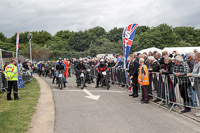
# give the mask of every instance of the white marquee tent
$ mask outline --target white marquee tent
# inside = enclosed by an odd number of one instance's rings
[[[198,52],[200,52],[200,47],[167,47],[162,50],[164,51],[168,51],[169,53],[173,53],[171,52],[176,51],[180,54],[185,54],[191,52],[193,52],[195,48],[196,49],[197,49]]]
[[[148,54],[149,51],[153,52],[154,51],[160,52],[161,54],[162,50],[155,47],[151,47],[151,48],[144,49],[140,51],[136,52],[139,53],[147,52],[146,53]]]
[[[185,54],[191,52],[193,52],[195,48],[196,49],[197,49],[198,52],[200,52],[200,47],[167,47],[162,50],[163,49],[159,49],[155,47],[151,47],[151,48],[144,49],[140,51],[136,52],[139,53],[147,52],[147,55],[150,50],[151,52],[156,51],[162,53],[162,51],[168,51],[168,53],[173,53],[171,52],[176,51],[180,54]]]

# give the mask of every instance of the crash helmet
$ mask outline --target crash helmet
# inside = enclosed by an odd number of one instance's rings
[[[87,64],[87,61],[85,59],[84,64]]]
[[[83,59],[81,57],[79,60],[79,63],[83,63]]]
[[[104,62],[106,61],[102,58],[101,60],[100,58],[100,62]]]
[[[102,58],[101,60],[100,58],[100,64],[104,64],[105,62],[106,61]]]

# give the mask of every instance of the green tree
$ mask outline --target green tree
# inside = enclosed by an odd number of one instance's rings
[[[1,31],[0,33],[0,41],[4,41],[2,42],[6,41],[7,38],[5,36]]]
[[[136,35],[140,35],[140,34],[145,32],[149,30],[151,28],[147,26],[138,26],[136,30],[136,34],[135,32]]]
[[[15,52],[16,50],[16,44],[14,43],[4,42],[0,41],[0,48],[8,51],[12,51]]]
[[[195,44],[196,43],[195,38],[195,31],[193,27],[178,27],[174,28],[174,31],[177,35],[179,39],[179,41],[185,41],[186,43],[190,43]]]
[[[116,28],[116,27],[112,29],[107,33],[104,28],[98,26],[84,31],[74,32],[66,30],[59,30],[53,37],[48,31],[30,31],[33,35],[32,44],[32,49],[35,55],[33,55],[34,59],[39,60],[51,58],[53,59],[57,59],[60,57],[66,58],[68,57],[72,57],[89,56],[87,55],[96,56],[97,54],[108,53],[116,53],[123,54],[123,50],[122,37],[123,28]],[[174,28],[166,24],[161,24],[155,27],[142,26],[138,26],[133,42],[130,53],[138,51],[146,48],[153,47],[162,48],[166,47],[193,46],[200,46],[200,29],[195,29],[192,27],[176,27]],[[16,33],[12,36],[10,38],[6,38],[4,34],[0,32],[0,48],[11,51],[15,52],[16,37]],[[29,31],[25,31],[27,32],[20,33],[20,54],[29,57],[29,45],[27,37]],[[49,55],[44,57],[45,54]]]
[[[76,32],[72,33],[72,34],[69,38],[69,44],[73,50],[79,51],[80,52],[84,51],[88,49],[91,42],[91,41],[87,32],[79,31],[80,32]]]
[[[87,31],[89,35],[91,40],[94,41],[99,38],[105,37],[106,36],[106,32],[104,28],[98,26],[96,27],[95,27],[91,29],[90,29]]]
[[[165,47],[169,47],[177,44],[178,43],[178,39],[177,35],[173,32],[173,28],[170,26],[166,24],[162,24],[158,26],[148,30],[147,31],[140,34],[139,37],[138,42],[136,42],[139,47],[138,51],[139,50],[151,47],[155,47],[163,49]]]
[[[63,40],[68,40],[71,34],[71,32],[67,30],[63,30],[65,31],[62,30],[60,31],[58,31],[55,35],[55,37],[58,37],[62,39]]]
[[[107,33],[107,39],[108,39],[112,42],[119,42],[117,41],[122,40],[122,38],[123,28],[118,28],[116,27],[112,29]]]
[[[48,42],[48,41],[52,39],[52,36],[49,32],[45,31],[38,31],[40,32],[35,31],[37,32],[32,32],[33,36],[32,41],[37,44],[41,44],[39,45],[44,46],[44,44]]]

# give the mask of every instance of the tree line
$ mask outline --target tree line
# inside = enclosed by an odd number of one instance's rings
[[[106,32],[104,28],[99,26],[83,31],[73,32],[75,31],[64,30],[58,31],[55,35],[51,35],[48,31],[32,31],[33,36],[32,41],[32,55],[34,60],[41,60],[56,59],[59,57],[75,57],[86,56],[90,55],[91,56],[95,56],[102,53],[116,53],[123,54],[122,40],[122,36],[123,28],[114,28],[107,32]],[[193,27],[173,27],[166,24],[161,24],[155,27],[142,26],[138,26],[133,42],[130,53],[137,51],[147,48],[152,47],[156,47],[162,49],[165,47],[171,47],[194,46],[200,46],[200,29],[196,29]],[[6,50],[15,52],[16,38],[16,34],[8,38],[0,31],[0,48]],[[25,31],[27,32],[20,33],[20,54],[28,58],[29,58],[29,41],[27,38],[29,31]]]

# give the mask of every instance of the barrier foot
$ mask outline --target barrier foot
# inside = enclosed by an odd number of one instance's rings
[[[3,88],[3,91],[4,89],[7,94],[7,89],[5,88]]]
[[[164,100],[163,98],[162,101],[159,103],[158,108],[160,107]]]
[[[173,104],[170,109],[169,111],[170,113],[173,108],[175,104],[173,102]]]
[[[129,89],[130,88],[125,85],[124,90],[125,88],[128,92]]]

